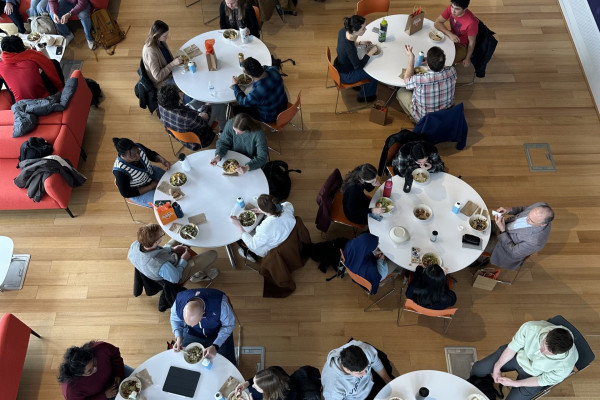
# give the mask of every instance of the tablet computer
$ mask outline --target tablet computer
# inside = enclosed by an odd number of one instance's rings
[[[194,371],[173,366],[171,366],[163,386],[163,391],[168,392],[187,397],[193,398],[197,387],[200,376],[201,375],[199,371]]]

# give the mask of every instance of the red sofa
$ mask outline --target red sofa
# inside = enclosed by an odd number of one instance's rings
[[[4,400],[16,400],[24,364],[30,336],[32,334],[39,338],[41,338],[38,334],[17,318],[13,314],[5,313],[0,320],[0,380],[2,383],[2,393],[1,398]]]
[[[25,22],[27,22],[28,17],[27,11],[30,7],[30,0],[21,0],[19,8],[19,11]],[[92,13],[96,9],[106,9],[108,6],[109,0],[89,0],[92,6]],[[13,23],[10,19],[6,14],[2,13],[0,16],[0,23]],[[73,15],[69,20],[78,20],[77,15]]]
[[[46,195],[37,204],[27,197],[27,190],[19,188],[14,184],[14,179],[21,172],[17,167],[21,144],[31,137],[41,137],[47,140],[53,147],[53,153],[69,160],[76,169],[78,165],[80,154],[85,161],[85,153],[82,147],[83,138],[89,112],[92,95],[81,72],[77,70],[70,76],[78,79],[77,89],[65,111],[53,113],[39,118],[38,126],[29,134],[16,138],[12,137],[14,119],[10,106],[10,101],[6,101],[7,93],[0,93],[0,191],[2,198],[0,209],[11,210],[38,209],[65,209],[70,216],[74,217],[68,207],[72,189],[59,174],[52,175],[46,179],[45,184]]]

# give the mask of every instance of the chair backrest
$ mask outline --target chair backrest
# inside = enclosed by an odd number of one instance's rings
[[[296,102],[294,104],[288,103],[288,107],[278,115],[277,120],[276,118],[275,126],[277,130],[281,130],[285,126],[291,121],[300,109],[301,105],[301,96],[302,90],[298,94]]]
[[[253,6],[253,7],[256,17],[258,24],[259,29],[260,31],[262,27],[260,15],[260,10],[258,6]]]
[[[341,85],[341,79],[339,73],[335,67],[333,65],[331,59],[331,54],[329,46],[326,46],[326,55],[328,63],[328,72],[330,77],[331,77],[335,84],[338,88],[339,89]]]
[[[435,144],[448,141],[457,142],[456,149],[461,151],[466,145],[468,131],[468,127],[464,113],[464,106],[462,102],[448,109],[429,113],[419,120],[413,129],[413,132],[420,133],[425,133],[432,144]]]
[[[383,12],[388,13],[390,4],[390,0],[360,0],[357,4],[357,15],[361,16],[365,16],[371,13],[378,12]]]
[[[353,282],[354,282],[360,286],[366,291],[370,294],[372,290],[372,286],[370,282],[364,278],[357,274],[351,271],[345,264],[345,257],[341,248],[340,250],[341,256],[340,260],[343,265],[344,265],[346,273],[349,275]]]
[[[419,313],[427,316],[436,317],[450,317],[454,315],[459,308],[449,308],[442,310],[434,310],[423,307],[417,304],[411,299],[406,299],[404,306],[404,309]]]
[[[568,321],[561,315],[558,315],[547,320],[556,325],[560,325],[570,330],[574,337],[574,343],[577,349],[579,356],[578,360],[575,365],[576,371],[580,371],[590,365],[595,358],[595,356],[589,345],[581,333]]]
[[[331,219],[332,221],[340,223],[360,229],[364,228],[365,225],[358,224],[351,221],[347,218],[344,212],[343,205],[343,193],[339,189],[335,195],[331,208]]]
[[[175,138],[182,142],[188,143],[192,143],[201,144],[200,138],[195,133],[191,132],[178,132],[173,130],[169,128],[164,128],[166,129],[168,133],[172,134]]]

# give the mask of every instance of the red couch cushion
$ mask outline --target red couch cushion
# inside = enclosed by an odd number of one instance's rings
[[[5,89],[0,91],[0,110],[11,110],[12,103],[12,99],[11,95],[8,90]]]
[[[2,378],[2,399],[16,399],[27,351],[31,329],[12,314],[7,313],[3,315],[0,321],[0,375]]]

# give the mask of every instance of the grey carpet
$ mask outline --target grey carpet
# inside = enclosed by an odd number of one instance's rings
[[[70,77],[73,72],[73,71],[78,69],[81,70],[83,62],[82,60],[64,60],[64,58],[61,62],[61,67],[63,72],[63,76],[67,79]]]

